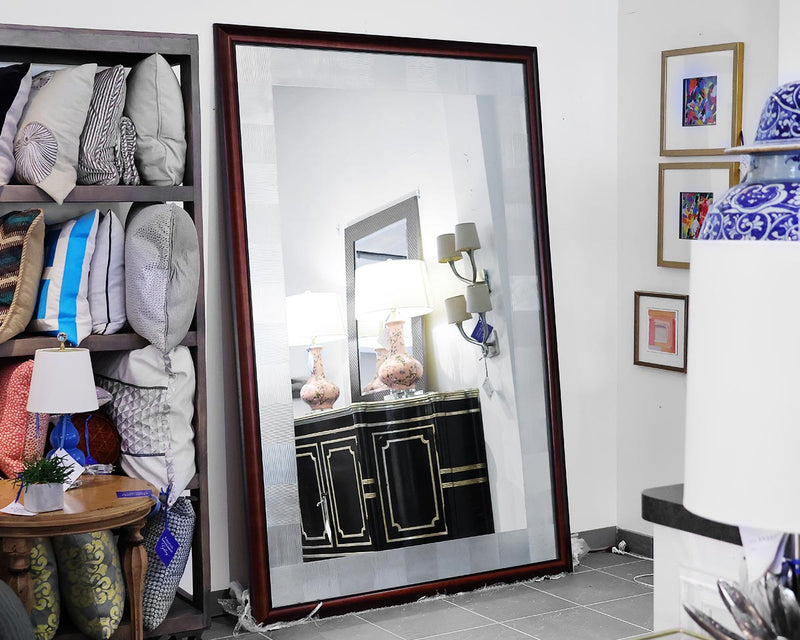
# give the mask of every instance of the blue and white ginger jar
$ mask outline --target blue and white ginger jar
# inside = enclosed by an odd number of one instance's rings
[[[726,153],[749,154],[749,168],[743,182],[729,190],[721,199],[714,203],[706,217],[698,237],[702,240],[781,240],[796,241],[800,238],[798,213],[800,209],[800,81],[778,87],[769,97],[762,111],[754,144],[727,149]]]

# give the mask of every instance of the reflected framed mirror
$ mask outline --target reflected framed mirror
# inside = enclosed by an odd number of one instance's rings
[[[571,560],[536,51],[530,47],[214,25],[237,340],[253,613],[259,621],[299,618],[321,604],[321,615],[415,599],[421,596],[571,570]]]

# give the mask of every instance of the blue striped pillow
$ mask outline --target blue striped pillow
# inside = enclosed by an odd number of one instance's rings
[[[89,268],[94,249],[100,212],[96,209],[73,220],[46,227],[44,265],[36,309],[28,329],[32,331],[55,335],[62,331],[66,333],[68,342],[76,346],[91,333],[92,321],[87,297]]]

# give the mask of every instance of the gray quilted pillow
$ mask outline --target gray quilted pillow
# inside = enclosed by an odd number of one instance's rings
[[[135,126],[131,120],[124,115],[121,120],[119,143],[115,150],[115,163],[120,174],[122,184],[127,185],[136,186],[141,184],[140,177],[135,165],[136,133]]]
[[[0,580],[0,638],[15,640],[34,640],[34,630],[25,608],[17,595],[4,581]]]
[[[143,532],[144,544],[148,558],[148,565],[145,577],[143,609],[143,622],[146,629],[153,630],[163,622],[174,600],[176,592],[187,563],[191,546],[195,521],[195,514],[188,497],[180,497],[169,510],[168,519],[169,530],[179,545],[178,551],[167,566],[156,552],[156,545],[164,530],[164,508],[148,518]]]
[[[131,209],[126,227],[125,250],[126,278],[126,305],[128,322],[135,331],[164,353],[168,352],[181,342],[189,330],[194,313],[199,283],[200,261],[197,231],[189,214],[174,203],[152,205]]]

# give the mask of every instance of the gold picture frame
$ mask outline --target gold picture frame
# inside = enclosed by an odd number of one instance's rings
[[[739,162],[674,162],[672,163],[659,163],[658,190],[658,222],[657,263],[659,267],[681,268],[686,269],[690,268],[689,258],[690,246],[710,206],[739,181]],[[694,210],[687,213],[687,207]]]
[[[660,155],[668,156],[721,155],[725,148],[736,145],[741,131],[743,54],[745,45],[741,42],[662,51],[661,58]]]

